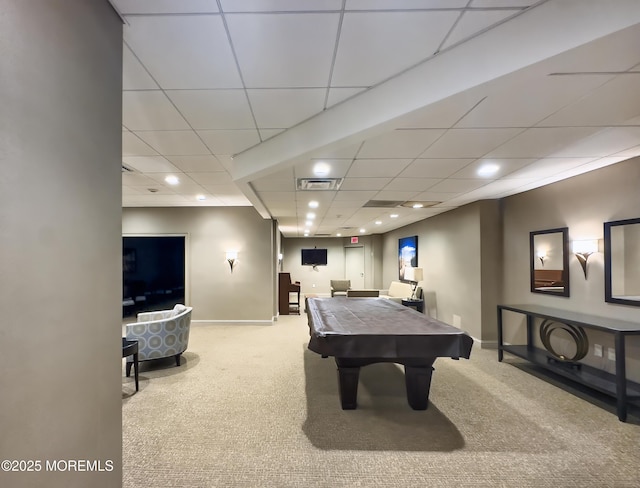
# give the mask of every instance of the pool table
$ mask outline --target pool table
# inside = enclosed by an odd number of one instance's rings
[[[428,405],[428,399],[434,362],[438,357],[469,358],[474,340],[462,330],[427,316],[393,301],[379,298],[358,298],[334,297],[330,298],[309,298],[307,302],[307,314],[310,333],[309,349],[323,357],[333,356],[338,369],[339,390],[342,409],[355,409],[357,405],[357,392],[360,368],[373,363],[390,362],[404,365],[408,404],[415,410],[425,410]]]

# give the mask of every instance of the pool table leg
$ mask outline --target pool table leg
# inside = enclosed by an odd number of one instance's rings
[[[428,405],[428,400],[433,369],[435,369],[431,366],[415,366],[405,365],[405,378],[407,397],[409,405],[415,410],[426,410]]]
[[[360,367],[342,367],[338,365],[338,374],[340,399],[343,410],[351,410],[357,408],[357,394],[359,377]]]

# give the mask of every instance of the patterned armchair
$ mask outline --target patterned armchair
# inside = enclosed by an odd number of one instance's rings
[[[192,308],[177,303],[172,310],[138,313],[137,322],[126,325],[126,339],[138,341],[138,360],[142,361],[175,356],[176,366],[180,366],[180,356],[186,350],[188,343]],[[133,361],[133,357],[127,358],[126,373],[129,376]]]

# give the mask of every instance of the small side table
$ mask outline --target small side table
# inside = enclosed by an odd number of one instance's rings
[[[136,391],[139,391],[138,361],[138,341],[129,340],[124,337],[122,339],[122,357],[124,358],[129,356],[133,356],[133,362],[135,383]],[[127,362],[126,369],[126,376],[130,378],[131,363]]]
[[[423,313],[424,313],[424,301],[422,300],[417,299],[405,298],[406,299],[402,299],[402,305],[409,307],[415,308],[418,312]]]

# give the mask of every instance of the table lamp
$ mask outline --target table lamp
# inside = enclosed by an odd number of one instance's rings
[[[412,287],[412,294],[410,298],[412,300],[416,299],[415,295],[417,287],[417,283],[423,280],[423,268],[417,267],[405,267],[404,279],[410,282]]]

